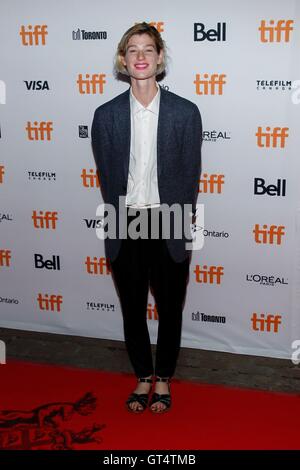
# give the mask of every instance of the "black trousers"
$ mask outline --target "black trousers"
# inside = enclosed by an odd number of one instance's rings
[[[151,239],[151,213],[155,208],[140,209],[147,212],[148,218],[148,239],[142,238],[133,239],[129,237],[123,239],[118,257],[111,264],[112,274],[120,301],[123,319],[125,343],[128,354],[135,373],[137,377],[145,377],[151,375],[157,375],[163,377],[173,377],[180,348],[182,325],[182,313],[189,273],[190,256],[182,262],[178,263],[171,258],[164,238],[162,238],[161,217],[159,228],[159,239]],[[158,316],[158,331],[156,352],[155,369],[153,365],[150,338],[147,323],[147,306],[148,292],[150,285],[155,300]],[[127,230],[130,222],[137,216],[127,216]]]

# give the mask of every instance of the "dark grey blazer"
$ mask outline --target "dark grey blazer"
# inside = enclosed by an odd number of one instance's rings
[[[197,106],[190,101],[171,92],[166,90],[160,86],[161,92],[157,136],[157,172],[160,203],[171,205],[175,203],[184,204],[191,204],[194,212],[198,194],[198,181],[200,177],[201,167],[202,124],[200,113]],[[92,143],[96,165],[100,175],[100,182],[104,203],[111,203],[119,213],[119,196],[126,196],[130,153],[130,136],[131,132],[129,87],[126,91],[100,106],[95,110],[91,131]],[[172,228],[171,231],[171,238],[166,240],[171,257],[178,262],[183,261],[189,254],[185,247],[185,242],[192,240],[183,235],[181,239],[172,238]],[[121,239],[115,239],[105,238],[105,254],[112,262],[117,256],[121,243]],[[117,219],[117,234],[119,227]]]

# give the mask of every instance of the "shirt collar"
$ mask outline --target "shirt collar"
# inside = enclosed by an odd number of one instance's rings
[[[131,108],[134,115],[142,110],[146,110],[146,109],[152,112],[157,115],[158,115],[159,111],[160,91],[160,87],[156,81],[155,84],[156,82],[157,92],[156,94],[151,102],[147,107],[145,107],[137,100],[132,91],[132,87],[130,87],[130,100]]]

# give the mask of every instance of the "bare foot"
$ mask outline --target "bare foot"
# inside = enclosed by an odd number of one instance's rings
[[[167,382],[156,382],[154,391],[159,394],[169,394],[169,386]],[[151,410],[153,410],[155,412],[160,412],[166,408],[166,407],[167,406],[160,402],[158,402],[151,405]]]
[[[152,386],[152,384],[151,383],[143,382],[138,382],[136,389],[135,388],[134,393],[141,394],[147,393],[148,394]],[[133,402],[129,404],[129,406],[133,411],[142,411],[143,409],[142,405],[136,401]],[[152,378],[152,375],[149,376],[144,378]]]

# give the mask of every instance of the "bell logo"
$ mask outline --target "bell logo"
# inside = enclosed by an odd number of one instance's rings
[[[157,30],[160,33],[164,32],[164,22],[149,22],[150,26],[154,26]]]
[[[257,195],[264,195],[266,194],[272,196],[285,196],[286,194],[286,179],[277,179],[277,185],[273,184],[266,185],[265,183],[265,179],[263,178],[254,178],[254,194]]]
[[[11,250],[8,250],[0,249],[0,267],[8,267],[10,266],[11,254]]]
[[[274,244],[281,245],[283,235],[285,235],[284,228],[285,230],[285,226],[281,226],[271,225],[269,229],[268,230],[268,225],[263,225],[261,229],[259,224],[255,224],[255,228],[253,230],[255,242],[259,244]]]
[[[278,20],[276,24],[274,20],[269,20],[269,26],[266,25],[266,21],[262,20],[259,28],[258,29],[260,32],[260,39],[262,43],[271,42],[290,42],[290,34],[293,29],[292,24],[293,26],[294,20]]]
[[[265,316],[266,315],[261,313],[259,317],[257,313],[253,313],[252,318],[251,316],[252,328],[255,331],[267,332],[271,332],[278,333],[278,327],[281,323],[281,320],[282,316],[277,314],[277,315],[268,314]]]
[[[202,41],[206,40],[214,42],[215,41],[226,41],[226,24],[224,21],[223,23],[219,22],[217,24],[217,28],[215,29],[210,29],[206,31],[205,30],[205,24],[203,23],[194,23],[194,41]]]
[[[150,320],[158,320],[158,314],[156,304],[154,304],[154,306],[150,303],[148,303],[147,310],[147,319]]]
[[[107,76],[104,74],[93,74],[91,79],[90,74],[86,74],[84,79],[82,74],[79,74],[78,77],[77,82],[80,94],[103,94],[104,92],[104,84],[106,83],[105,79],[103,79]]]
[[[57,254],[57,256],[53,255],[52,258],[44,261],[44,258],[42,254],[34,254],[34,265],[36,269],[58,270],[60,270],[60,258]]]
[[[50,141],[51,139],[51,132],[53,131],[53,127],[52,126],[53,122],[49,121],[47,122],[43,121],[39,123],[36,120],[32,125],[32,123],[28,121],[27,124],[26,130],[27,132],[28,140],[43,141],[44,141],[46,136],[46,140]]]
[[[257,133],[255,134],[257,138],[257,143],[258,147],[262,147],[271,148],[269,147],[278,148],[276,147],[284,148],[285,146],[286,140],[289,135],[288,133],[289,129],[288,127],[274,127],[271,132],[271,127],[266,127],[266,131],[263,133],[262,127],[258,127]]]
[[[46,35],[48,35],[47,29],[47,25],[37,25],[33,26],[29,24],[26,31],[25,26],[22,25],[20,31],[21,41],[22,39],[22,45],[27,46],[34,46],[43,45],[43,47],[46,43]]]
[[[216,193],[220,194],[222,191],[222,187],[224,184],[224,175],[220,174],[215,174],[209,175],[205,173],[204,173],[199,181],[199,193],[209,193],[213,194]]]
[[[62,308],[60,308],[63,301],[63,296],[61,295],[57,295],[51,294],[51,295],[39,293],[37,298],[38,304],[40,310],[55,311],[60,312]]]
[[[201,265],[196,265],[194,270],[196,281],[197,283],[214,284],[220,284],[221,282],[221,278],[224,274],[224,268],[221,266],[211,266],[203,265],[201,270]]]
[[[94,170],[95,169],[90,169],[88,174],[87,169],[83,169],[81,175],[82,183],[84,187],[89,188],[93,188],[97,187],[98,188],[100,186],[99,181],[99,175],[98,171]]]
[[[87,256],[86,259],[85,263],[86,267],[86,271],[88,274],[95,275],[107,275],[111,274],[111,271],[109,266],[107,262],[107,258],[103,257],[98,258],[96,257],[90,258],[92,257]]]
[[[56,221],[58,220],[57,215],[57,211],[38,211],[34,210],[33,213],[32,217],[34,228],[39,229],[56,229]]]
[[[208,74],[206,72],[201,80],[201,74],[196,74],[196,78],[193,83],[195,84],[196,88],[196,95],[223,95],[223,85],[227,83],[225,82],[226,74],[212,74],[211,76]]]
[[[3,165],[0,165],[0,184],[2,184],[4,180],[5,168]]]

